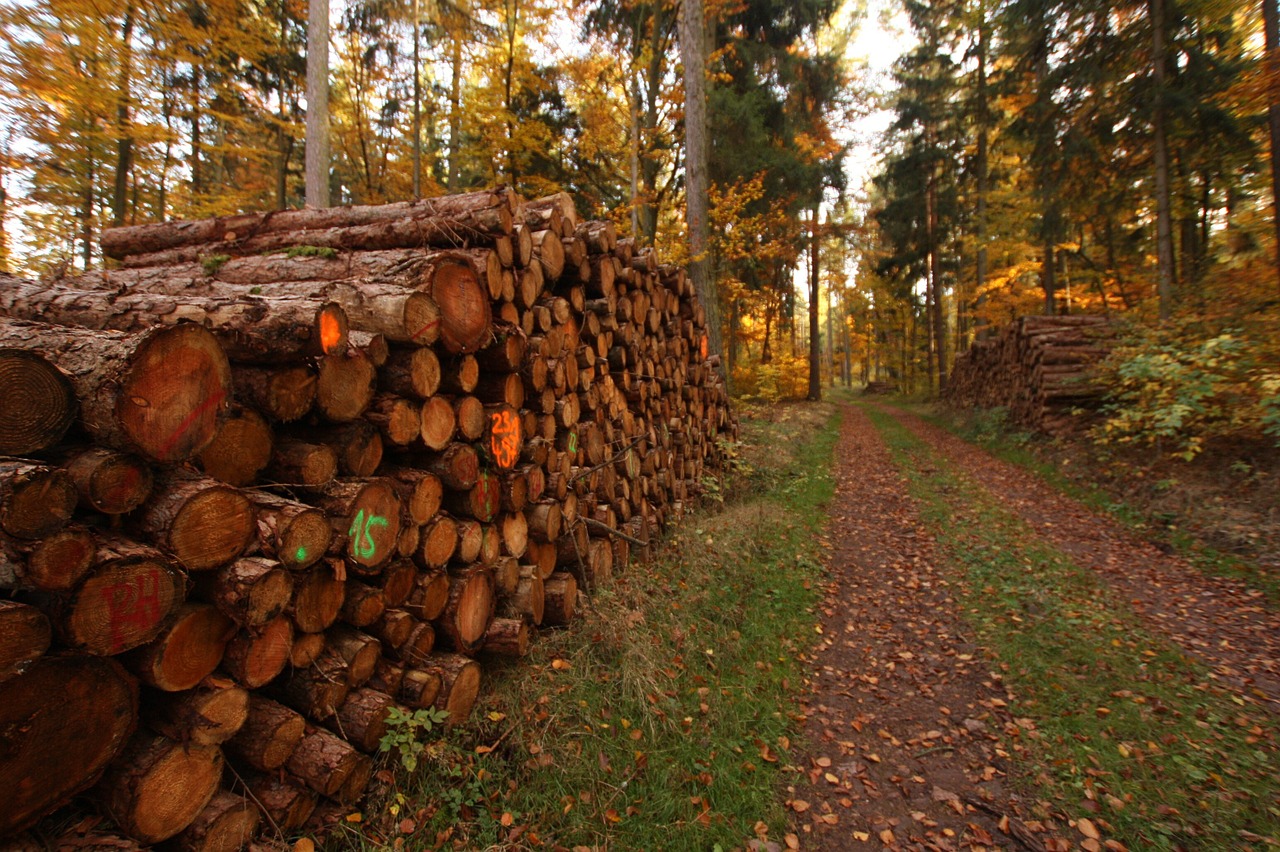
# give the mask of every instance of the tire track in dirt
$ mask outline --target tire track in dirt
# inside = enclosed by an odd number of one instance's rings
[[[804,706],[806,742],[799,745],[796,760],[805,776],[789,792],[788,805],[800,848],[830,850],[882,848],[952,850],[982,848],[1039,849],[1068,847],[1050,826],[1030,818],[1030,806],[1007,785],[1007,773],[1018,752],[1017,723],[1006,710],[1010,696],[957,615],[950,572],[938,563],[935,542],[926,530],[882,439],[861,409],[846,404],[836,463],[837,490],[830,525],[829,583],[822,608],[822,642],[810,660],[814,674]]]
[[[1207,664],[1215,681],[1240,692],[1242,697],[1280,713],[1280,614],[1268,605],[1262,592],[1236,579],[1205,575],[1180,557],[1166,553],[1106,517],[1060,493],[1028,471],[1004,461],[915,416],[889,406],[880,406],[977,484],[981,485],[1053,546],[1099,574],[1138,615],[1148,627]]]

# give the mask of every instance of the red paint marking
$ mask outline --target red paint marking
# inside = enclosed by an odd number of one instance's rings
[[[111,634],[111,654],[120,653],[128,647],[135,636],[149,632],[158,622],[163,612],[159,596],[160,585],[158,571],[153,569],[150,573],[134,576],[132,580],[113,584],[104,588],[102,593],[107,603]]]
[[[215,395],[207,399],[198,407],[187,415],[160,449],[161,460],[168,460],[168,455],[191,427],[210,410],[217,407],[226,397],[226,390],[219,390]]]
[[[496,479],[488,475],[482,475],[475,489],[476,494],[479,498],[480,503],[479,507],[473,504],[473,508],[478,509],[485,517],[476,519],[486,522],[492,519],[496,513],[499,496]]]
[[[438,318],[428,323],[416,332],[411,335],[411,340],[415,340],[422,335],[433,328],[440,325],[441,320]]]

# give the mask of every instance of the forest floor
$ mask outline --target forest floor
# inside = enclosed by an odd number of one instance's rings
[[[846,405],[836,456],[836,495],[831,509],[828,587],[821,609],[821,640],[811,659],[811,691],[805,706],[804,774],[787,792],[794,830],[806,849],[1233,849],[1275,846],[1280,838],[1277,719],[1280,702],[1280,621],[1267,592],[1245,579],[1208,575],[1174,553],[1063,494],[1023,468],[1003,461],[910,413],[888,406]]]

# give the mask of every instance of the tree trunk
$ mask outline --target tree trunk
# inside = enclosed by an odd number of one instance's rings
[[[329,0],[309,0],[307,39],[307,93],[305,169],[305,194],[307,207],[326,208],[330,206],[329,175],[330,163],[329,107]]]
[[[818,305],[820,292],[819,250],[820,208],[816,202],[812,210],[809,275],[809,367],[808,400],[821,401],[821,369],[819,312]]]
[[[679,10],[680,55],[684,70],[685,97],[686,219],[690,251],[689,272],[697,296],[707,314],[710,351],[718,354],[721,350],[718,296],[715,285],[709,274],[709,186],[708,163],[710,139],[706,100],[705,10],[702,0],[683,0]]]
[[[1273,219],[1276,243],[1275,249],[1278,282],[1280,282],[1280,94],[1277,90],[1280,86],[1280,12],[1276,0],[1262,0],[1267,68],[1271,83],[1268,93],[1268,125],[1271,153],[1271,178],[1273,194]]]
[[[1167,140],[1166,136],[1165,75],[1165,23],[1164,0],[1147,0],[1152,30],[1151,44],[1153,81],[1155,90],[1152,116],[1157,224],[1158,291],[1160,320],[1168,320],[1172,314],[1174,262]]]

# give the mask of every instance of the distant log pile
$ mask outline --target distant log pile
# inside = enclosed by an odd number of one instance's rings
[[[566,195],[525,203],[503,189],[404,204],[284,212],[120,228],[104,233],[103,249],[121,268],[41,283],[0,276],[0,731],[1,839],[22,832],[84,790],[131,842],[194,850],[238,848],[264,826],[286,834],[322,824],[364,795],[391,708],[439,708],[461,721],[477,699],[485,655],[524,655],[535,629],[573,620],[579,591],[603,584],[633,557],[647,557],[652,534],[678,515],[723,458],[716,437],[736,431],[723,381],[707,351],[706,321],[684,272],[617,238],[610,222],[580,222]]]
[[[1080,429],[1088,420],[1072,412],[1097,408],[1103,390],[1095,380],[1094,367],[1109,354],[1115,331],[1104,316],[1026,316],[1010,324],[990,339],[977,341],[955,361],[945,396],[950,403],[960,407],[1007,408],[1010,421],[1032,429],[1056,435],[1070,434]]]

